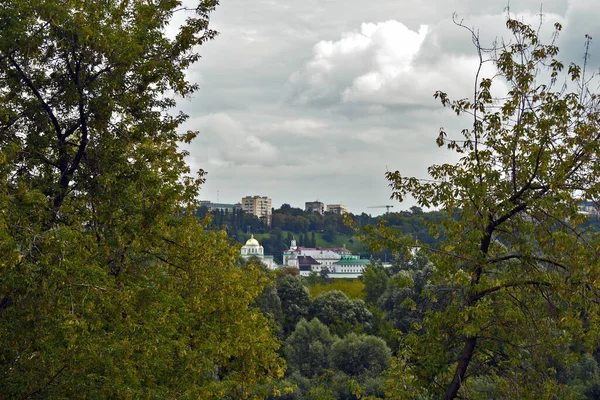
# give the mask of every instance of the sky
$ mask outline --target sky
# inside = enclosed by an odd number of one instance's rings
[[[469,32],[453,23],[453,16],[478,32],[483,45],[510,36],[505,27],[507,0],[432,0],[419,3],[405,0],[223,0],[211,18],[211,25],[220,35],[199,49],[203,58],[188,71],[188,78],[201,86],[191,99],[180,100],[178,107],[190,117],[180,129],[199,131],[198,138],[185,148],[190,154],[188,161],[194,170],[201,168],[209,173],[201,192],[201,199],[224,203],[237,203],[245,196],[259,195],[271,197],[275,209],[284,203],[303,208],[305,202],[318,200],[328,204],[344,203],[354,213],[382,214],[386,209],[369,207],[394,204],[394,211],[405,210],[416,204],[411,198],[401,203],[390,199],[391,190],[385,176],[386,171],[400,171],[402,175],[426,178],[428,165],[456,161],[456,156],[447,150],[438,148],[434,142],[442,126],[451,136],[470,126],[470,120],[457,117],[432,97],[436,90],[444,91],[453,99],[466,98],[473,90],[477,56]],[[561,49],[560,58],[566,62],[583,62],[585,34],[597,39],[590,47],[590,66],[597,70],[600,65],[600,8],[596,0],[554,0],[540,6],[540,0],[510,1],[510,13],[523,20],[538,24],[541,9],[544,21],[543,40],[549,40],[553,24],[558,21],[563,27],[557,43]],[[491,66],[484,70],[484,76],[494,75]]]

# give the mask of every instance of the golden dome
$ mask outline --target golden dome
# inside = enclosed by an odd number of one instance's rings
[[[247,240],[246,244],[244,245],[247,246],[256,247],[260,246],[259,242],[255,239],[254,238],[252,234],[251,237],[251,238]]]

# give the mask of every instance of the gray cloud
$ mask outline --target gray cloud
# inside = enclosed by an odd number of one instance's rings
[[[428,164],[452,161],[457,156],[434,145],[440,126],[452,133],[469,126],[468,118],[457,118],[432,98],[435,90],[443,90],[454,98],[469,96],[472,91],[476,57],[468,32],[455,26],[451,18],[455,11],[467,26],[478,27],[484,44],[508,33],[504,28],[506,0],[489,1],[463,0],[453,2],[431,1],[417,7],[407,0],[287,0],[227,1],[223,2],[213,16],[213,27],[221,32],[218,38],[201,49],[203,59],[189,71],[190,78],[200,83],[201,89],[194,98],[180,103],[181,109],[192,117],[182,129],[199,130],[199,138],[188,147],[192,167],[207,169],[209,176],[202,193],[203,198],[224,201],[238,201],[243,195],[258,194],[271,196],[276,207],[285,202],[299,207],[309,200],[319,199],[328,203],[345,202],[353,212],[373,212],[367,206],[387,203],[390,191],[384,176],[385,171],[399,169],[403,174],[425,177]],[[576,58],[583,46],[580,40],[585,32],[600,39],[596,18],[599,13],[591,0],[562,0],[544,6],[546,22],[560,21],[565,27],[559,41],[565,57]],[[511,6],[511,12],[533,21],[539,12],[539,1],[527,0]],[[600,50],[593,46],[591,61],[598,62]],[[395,208],[409,208],[408,203]]]

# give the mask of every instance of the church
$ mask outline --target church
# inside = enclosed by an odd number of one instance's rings
[[[256,239],[251,234],[251,238],[246,241],[246,244],[241,247],[241,258],[247,259],[253,257],[257,258],[270,269],[274,270],[278,268],[278,266],[275,262],[273,256],[264,254],[264,249]]]

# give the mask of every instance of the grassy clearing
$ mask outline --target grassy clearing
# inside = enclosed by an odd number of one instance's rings
[[[327,282],[317,283],[313,285],[309,285],[308,288],[313,299],[323,293],[335,290],[339,290],[346,294],[349,298],[353,299],[355,298],[364,300],[364,283],[358,279],[337,279]]]

